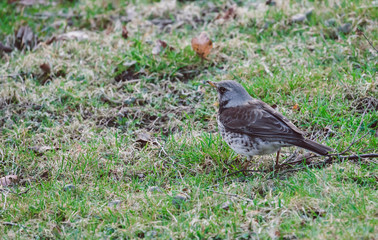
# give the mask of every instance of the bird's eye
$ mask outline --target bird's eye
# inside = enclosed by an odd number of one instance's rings
[[[227,89],[223,87],[219,87],[219,92],[223,94],[224,93],[228,90]]]

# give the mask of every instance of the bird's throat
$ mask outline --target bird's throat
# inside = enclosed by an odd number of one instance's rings
[[[229,102],[229,100],[226,101],[221,101],[219,104],[219,115],[221,113],[226,109],[228,108],[226,107]]]

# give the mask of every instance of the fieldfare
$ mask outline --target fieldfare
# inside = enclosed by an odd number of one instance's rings
[[[269,154],[277,152],[276,164],[278,165],[280,147],[297,146],[321,155],[326,155],[334,149],[329,147],[315,142],[304,137],[304,133],[301,131],[285,117],[280,113],[264,102],[260,100],[252,98],[240,83],[230,80],[218,82],[207,82],[218,90],[219,109],[217,119],[219,131],[225,141],[236,153],[247,156],[249,160],[251,156]]]

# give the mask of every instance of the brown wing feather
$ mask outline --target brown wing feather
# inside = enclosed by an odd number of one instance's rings
[[[245,134],[257,137],[270,138],[279,138],[283,140],[303,140],[303,133],[291,123],[288,119],[265,103],[258,100],[253,100],[248,105],[224,109],[220,114],[219,119],[226,128],[226,129]]]

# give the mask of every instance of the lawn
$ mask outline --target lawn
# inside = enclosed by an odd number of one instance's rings
[[[278,110],[310,137],[344,155],[378,154],[378,84],[377,77],[378,19],[377,2],[365,0],[285,1],[108,1],[75,0],[69,1],[8,1],[0,1],[0,141],[0,178],[16,174],[18,180],[0,184],[0,238],[5,239],[278,239],[376,239],[378,235],[378,175],[377,158],[339,159],[335,157],[331,164],[320,164],[326,157],[314,157],[311,164],[300,161],[292,168],[284,164],[307,152],[295,147],[281,149],[281,166],[274,166],[275,155],[255,156],[251,162],[232,151],[219,135],[216,119],[217,111],[217,92],[205,82],[232,79],[241,83],[253,97],[264,101]],[[192,50],[191,39],[206,31],[213,43],[213,48],[205,60],[201,58]],[[19,29],[27,26],[27,33],[22,34]],[[167,46],[158,45],[158,40],[164,41]],[[5,51],[5,45],[14,51]]]

